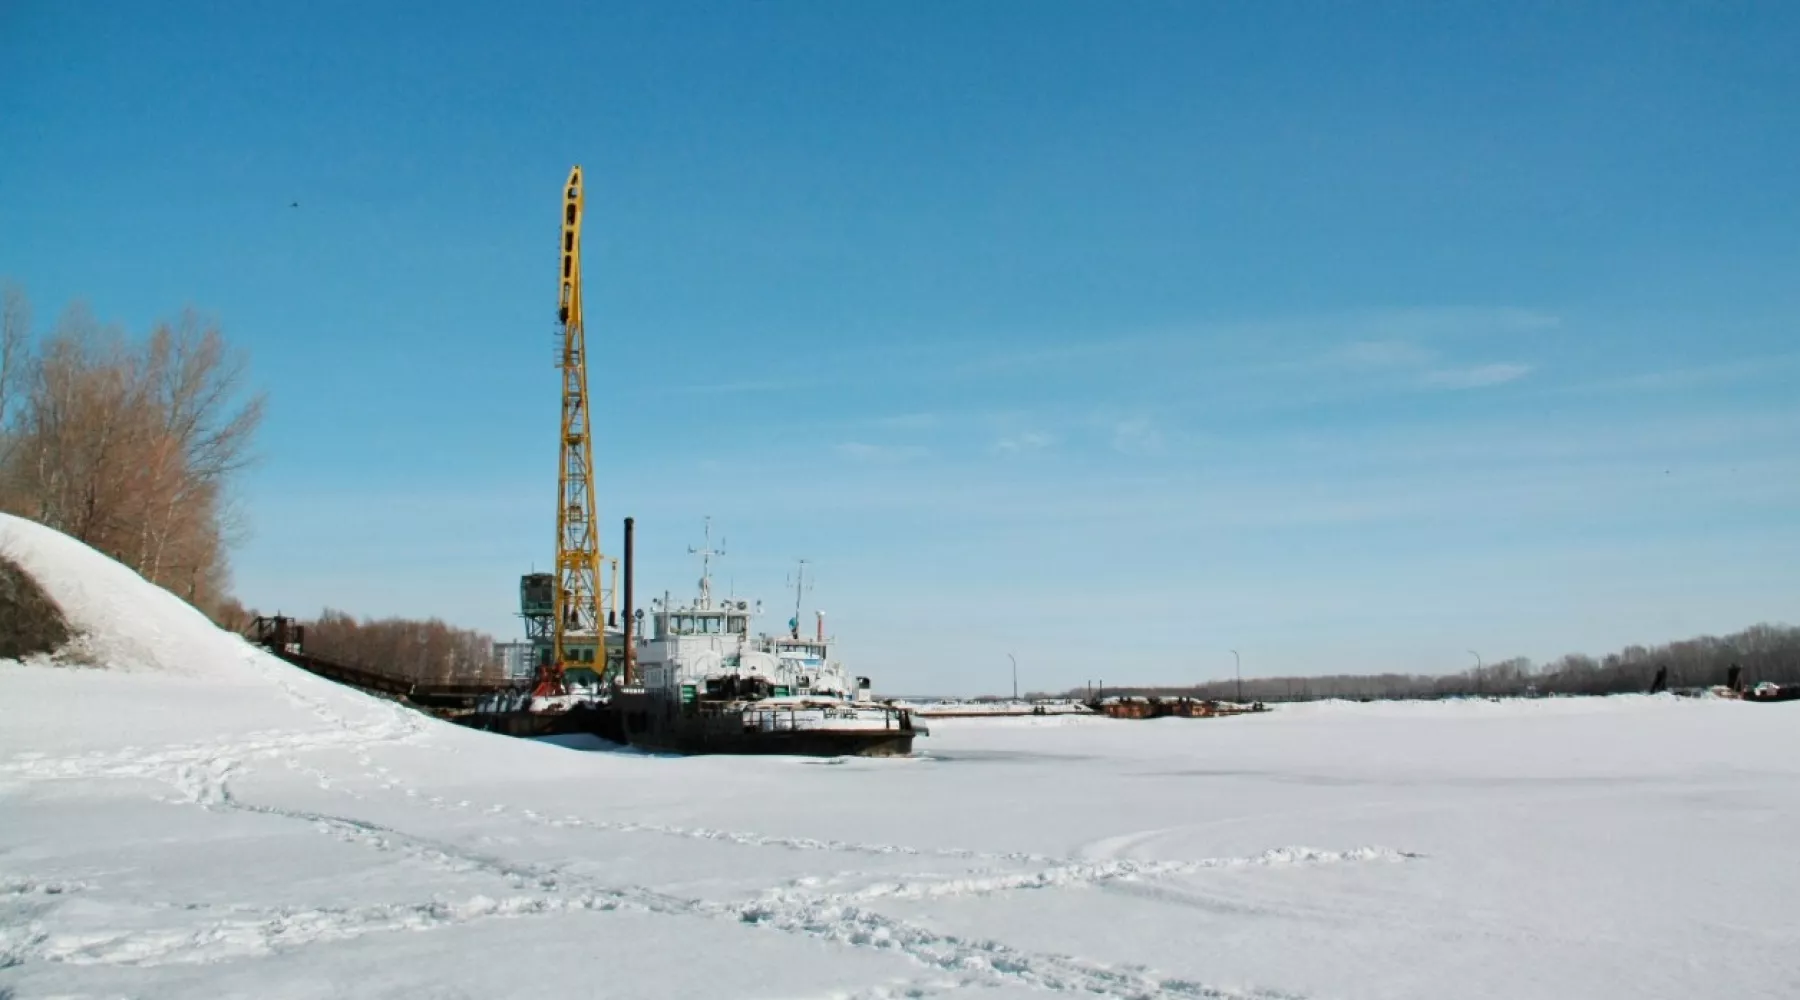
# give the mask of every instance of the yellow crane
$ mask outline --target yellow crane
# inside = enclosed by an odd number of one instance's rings
[[[558,315],[561,344],[558,364],[563,373],[553,609],[553,641],[549,661],[539,672],[537,694],[564,694],[564,673],[569,666],[591,666],[597,671],[605,670],[605,633],[601,615],[601,554],[595,505],[585,333],[583,323],[580,255],[583,206],[582,171],[579,164],[572,168],[565,189],[560,246],[560,285]]]

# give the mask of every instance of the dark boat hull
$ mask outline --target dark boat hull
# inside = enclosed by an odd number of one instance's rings
[[[669,732],[628,736],[628,743],[643,749],[682,754],[786,755],[823,757],[860,756],[876,757],[905,756],[911,753],[915,734],[909,731],[879,732],[838,732],[824,731],[789,733],[750,733],[733,736],[700,732],[682,732],[677,729]]]
[[[680,754],[788,755],[824,757],[857,756],[880,757],[909,755],[918,732],[908,716],[900,716],[895,727],[884,729],[858,728],[815,728],[771,730],[745,727],[740,713],[729,709],[708,710],[695,706],[684,707],[642,695],[621,692],[611,701],[612,716],[596,734],[648,750]]]
[[[487,712],[479,711],[448,716],[448,720],[470,728],[523,738],[586,733],[600,735],[615,742],[623,742],[610,711],[605,705],[579,704],[563,710],[551,711],[533,711],[527,708]]]

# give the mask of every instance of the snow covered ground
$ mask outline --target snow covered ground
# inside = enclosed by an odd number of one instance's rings
[[[1125,997],[1796,997],[1800,982],[1800,707],[1652,698],[1465,705],[1319,705],[1236,719],[1133,722],[1072,718],[935,721],[917,759],[678,758],[580,749],[469,732],[336,687],[260,654],[104,560],[38,528],[0,519],[0,545],[41,577],[113,670],[0,663],[0,996],[131,997],[1028,997],[1055,992]]]

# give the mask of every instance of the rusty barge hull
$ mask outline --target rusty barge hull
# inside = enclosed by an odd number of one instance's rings
[[[1152,698],[1099,702],[1089,705],[1093,712],[1110,718],[1138,720],[1164,718],[1218,718],[1266,712],[1268,708],[1260,702],[1247,705],[1180,699],[1166,701]]]

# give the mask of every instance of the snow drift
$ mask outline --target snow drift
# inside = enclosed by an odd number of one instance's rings
[[[170,593],[150,583],[128,567],[49,527],[12,515],[0,514],[0,553],[15,562],[58,608],[75,636],[60,658],[66,661],[123,670],[141,670],[190,675],[230,672],[249,649],[234,637],[217,629],[202,613]]]

